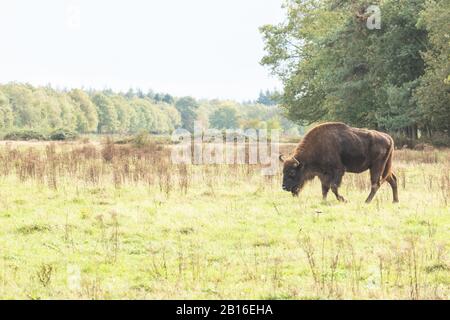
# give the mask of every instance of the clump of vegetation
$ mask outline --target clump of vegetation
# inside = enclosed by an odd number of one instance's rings
[[[43,224],[30,224],[32,225],[27,225],[17,228],[17,232],[25,235],[29,234],[42,232],[49,231],[51,230],[50,226]]]
[[[54,131],[49,135],[49,139],[53,141],[58,141],[75,140],[79,137],[78,133],[74,131],[67,129],[66,129],[61,128]]]
[[[133,142],[134,137],[125,137],[127,138],[123,138],[115,141],[114,143],[118,145],[124,145],[129,144]]]
[[[166,136],[159,136],[151,135],[147,132],[142,132],[134,136],[128,137],[115,141],[114,143],[118,145],[132,145],[138,148],[142,148],[144,147],[156,145],[170,144],[171,142],[170,138]]]
[[[29,141],[33,140],[42,141],[48,140],[48,137],[44,134],[40,132],[33,130],[20,130],[16,131],[13,131],[6,134],[3,139],[5,140],[20,141]]]
[[[39,131],[33,130],[18,130],[9,132],[4,135],[3,140],[20,141],[57,141],[76,140],[79,136],[77,132],[67,129],[61,128],[51,132],[47,134]]]
[[[142,147],[147,146],[150,144],[154,143],[151,138],[149,134],[145,132],[143,132],[139,134],[132,140],[132,143],[137,147]]]

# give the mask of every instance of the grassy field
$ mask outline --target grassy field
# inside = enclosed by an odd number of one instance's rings
[[[138,148],[130,146],[100,145],[79,142],[70,144],[1,144],[0,149],[0,298],[49,299],[204,299],[446,299],[450,299],[450,151],[396,151],[395,167],[400,183],[400,204],[392,204],[391,190],[387,184],[382,187],[371,205],[363,204],[370,188],[368,174],[345,175],[341,191],[349,203],[339,203],[330,195],[328,201],[322,202],[319,181],[308,184],[297,199],[281,190],[280,176],[263,177],[258,166],[241,165],[177,166],[170,164],[167,150],[155,145]]]

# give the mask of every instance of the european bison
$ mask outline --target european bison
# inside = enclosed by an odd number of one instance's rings
[[[361,173],[369,169],[371,180],[371,191],[365,203],[370,203],[383,182],[387,181],[393,189],[393,201],[398,203],[397,176],[391,171],[394,148],[394,141],[388,134],[372,130],[360,129],[350,127],[343,123],[324,123],[309,131],[298,146],[292,156],[285,160],[281,154],[279,159],[284,162],[283,175],[283,189],[297,196],[305,183],[317,176],[322,181],[322,196],[325,200],[330,188],[339,201],[345,202],[344,198],[339,194],[338,190],[345,172]]]

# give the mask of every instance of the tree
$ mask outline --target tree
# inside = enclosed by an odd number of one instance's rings
[[[11,106],[9,102],[9,98],[4,94],[0,91],[0,128],[3,129],[8,129],[12,127],[14,119],[13,115],[13,111]]]
[[[33,103],[33,96],[31,88],[29,86],[21,84],[10,84],[3,86],[2,90],[9,99],[9,104],[11,107],[14,114],[14,119],[13,126],[19,128],[30,128],[39,126],[39,120],[40,114],[39,110]]]
[[[327,120],[343,121],[353,125],[395,131],[402,130],[415,137],[422,121],[416,102],[412,95],[418,84],[418,79],[424,74],[424,63],[420,53],[427,47],[427,33],[417,27],[418,14],[423,8],[424,0],[406,1],[389,0],[371,2],[379,5],[383,14],[382,26],[381,30],[369,30],[366,25],[368,16],[365,12],[368,5],[367,1],[309,0],[300,1],[290,0],[286,3],[288,15],[284,23],[277,25],[268,25],[261,28],[265,41],[266,54],[261,63],[270,67],[272,72],[280,77],[284,85],[282,103],[291,119],[306,124]]]
[[[77,89],[74,89],[69,92],[69,95],[73,102],[79,107],[80,113],[78,116],[78,131],[83,133],[92,132],[96,132],[98,125],[98,114],[95,106],[92,102],[87,94],[81,90]]]
[[[168,131],[171,132],[177,128],[181,125],[181,118],[180,114],[176,108],[172,105],[164,104],[160,106],[162,112],[167,115],[169,123],[168,126]]]
[[[259,94],[259,96],[256,102],[260,104],[271,106],[276,105],[278,102],[279,93],[275,91],[273,92],[267,90],[264,92],[261,90]]]
[[[60,118],[62,123],[62,127],[66,129],[68,129],[72,131],[75,131],[77,126],[77,117],[76,112],[77,108],[73,103],[73,102],[66,94],[62,93],[56,93],[57,95],[57,99],[60,110]]]
[[[238,118],[236,109],[232,107],[226,106],[222,107],[221,107],[212,113],[209,118],[209,121],[212,126],[217,129],[228,129],[237,128],[238,126]]]
[[[450,132],[450,51],[448,30],[450,30],[450,10],[448,4],[450,2],[443,0],[427,1],[425,8],[420,15],[418,26],[428,32],[430,43],[427,50],[422,54],[426,65],[426,69],[424,75],[420,78],[418,87],[414,95],[418,102],[419,110],[423,116],[426,124],[425,132],[430,136],[436,131],[446,131],[448,135]]]
[[[133,133],[137,133],[142,131],[145,130],[147,123],[146,124],[146,119],[144,115],[144,108],[140,105],[136,104],[135,102],[131,102],[131,104],[133,112],[131,115],[130,120],[130,127],[129,131]]]
[[[131,99],[134,98],[136,94],[135,93],[133,89],[131,88],[130,88],[125,95],[125,96],[127,99]]]
[[[141,99],[143,99],[145,96],[143,92],[139,87],[136,91],[136,96]]]
[[[124,97],[118,95],[114,95],[116,96],[111,97],[111,101],[113,104],[115,108],[117,115],[117,122],[118,120],[117,131],[120,133],[126,133],[130,131],[131,125],[132,109],[129,103]]]
[[[194,98],[190,97],[182,97],[176,102],[175,106],[181,116],[181,119],[182,127],[187,130],[191,132],[195,131],[194,130],[194,123],[197,118],[196,110],[199,106],[197,102]]]
[[[151,100],[155,100],[153,99],[155,94],[153,90],[149,89],[146,94],[146,97]]]
[[[162,101],[162,97],[161,94],[157,93],[153,96],[153,100],[156,102],[158,102]]]
[[[168,104],[173,104],[174,102],[174,98],[169,94],[165,94],[162,99],[162,101]]]
[[[95,104],[97,108],[99,117],[97,132],[100,133],[114,133],[118,128],[119,123],[118,122],[118,118],[116,109],[113,103],[109,97],[102,93],[98,93],[93,96],[92,100]]]

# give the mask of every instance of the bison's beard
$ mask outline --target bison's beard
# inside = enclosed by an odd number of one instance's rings
[[[291,189],[291,192],[294,197],[298,197],[299,195],[299,194],[307,182],[313,179],[314,177],[315,176],[309,177],[311,176],[304,176],[306,177],[302,177],[296,186]]]
[[[292,192],[293,197],[298,197],[300,192],[303,188],[304,184],[304,181],[301,182],[301,183],[291,189],[291,194]]]

